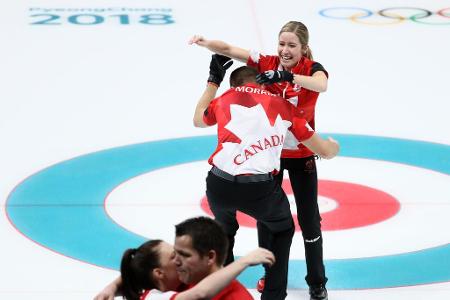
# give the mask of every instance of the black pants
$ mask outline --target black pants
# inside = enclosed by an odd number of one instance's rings
[[[301,228],[303,237],[307,270],[306,281],[309,286],[314,286],[327,283],[323,261],[323,248],[322,244],[321,219],[319,211],[317,199],[318,193],[318,181],[315,160],[315,156],[303,158],[295,158],[281,159],[281,168],[279,173],[276,177],[277,182],[282,183],[283,179],[283,171],[288,170],[290,180],[297,207],[297,215],[299,224]],[[258,232],[258,238],[260,247],[264,247],[270,240],[267,227],[263,223],[257,222]]]
[[[277,262],[271,267],[266,269],[266,284],[261,299],[266,300],[285,300],[286,294],[289,256],[291,244],[294,232],[294,225],[287,197],[279,184],[274,180],[270,180],[251,183],[242,183],[232,182],[219,177],[209,172],[206,180],[207,186],[206,193],[210,207],[217,221],[222,224],[229,238],[230,242],[228,257],[228,263],[233,260],[232,246],[234,245],[234,237],[239,226],[235,216],[238,210],[258,220],[265,228],[266,240],[265,247],[273,252]]]

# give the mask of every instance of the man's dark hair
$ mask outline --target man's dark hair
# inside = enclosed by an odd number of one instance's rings
[[[194,217],[196,218],[191,218],[184,221],[175,226],[175,232],[176,238],[185,235],[191,236],[192,246],[202,257],[208,254],[209,250],[215,250],[217,257],[217,265],[223,265],[228,251],[228,239],[220,224],[208,217]]]
[[[246,66],[242,66],[234,70],[230,75],[230,86],[233,87],[237,87],[247,83],[255,83],[256,81],[256,76],[259,72],[254,68]]]

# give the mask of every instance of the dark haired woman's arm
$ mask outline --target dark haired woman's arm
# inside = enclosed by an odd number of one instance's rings
[[[204,300],[212,298],[231,283],[240,273],[248,267],[259,264],[263,264],[272,265],[275,261],[274,255],[268,250],[261,248],[256,249],[225,267],[211,274],[202,280],[194,287],[186,291],[176,295],[175,300]]]

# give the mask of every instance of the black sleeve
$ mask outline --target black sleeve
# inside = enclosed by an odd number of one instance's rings
[[[315,72],[319,71],[323,71],[327,77],[328,79],[328,73],[325,69],[320,63],[316,62],[314,62],[311,69],[311,77]]]

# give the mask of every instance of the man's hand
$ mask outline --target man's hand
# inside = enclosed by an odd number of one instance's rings
[[[208,81],[215,84],[220,87],[221,82],[222,82],[225,75],[226,71],[233,63],[233,61],[229,57],[218,54],[213,54],[211,60],[210,65],[210,69]]]
[[[284,81],[292,82],[293,80],[293,75],[291,72],[285,71],[278,71],[270,70],[259,74],[256,76],[256,80],[258,84],[271,84]]]
[[[116,295],[118,295],[119,285],[121,285],[121,277],[119,277],[109,284],[99,293],[95,296],[94,300],[113,300]]]
[[[94,300],[113,300],[115,296],[116,290],[115,288],[111,286],[108,286],[98,294],[95,296]]]
[[[331,159],[335,157],[339,152],[340,150],[340,146],[338,142],[332,138],[330,137],[329,136],[327,142],[328,144],[328,148],[329,150],[327,155],[320,156],[323,158],[326,159]]]

